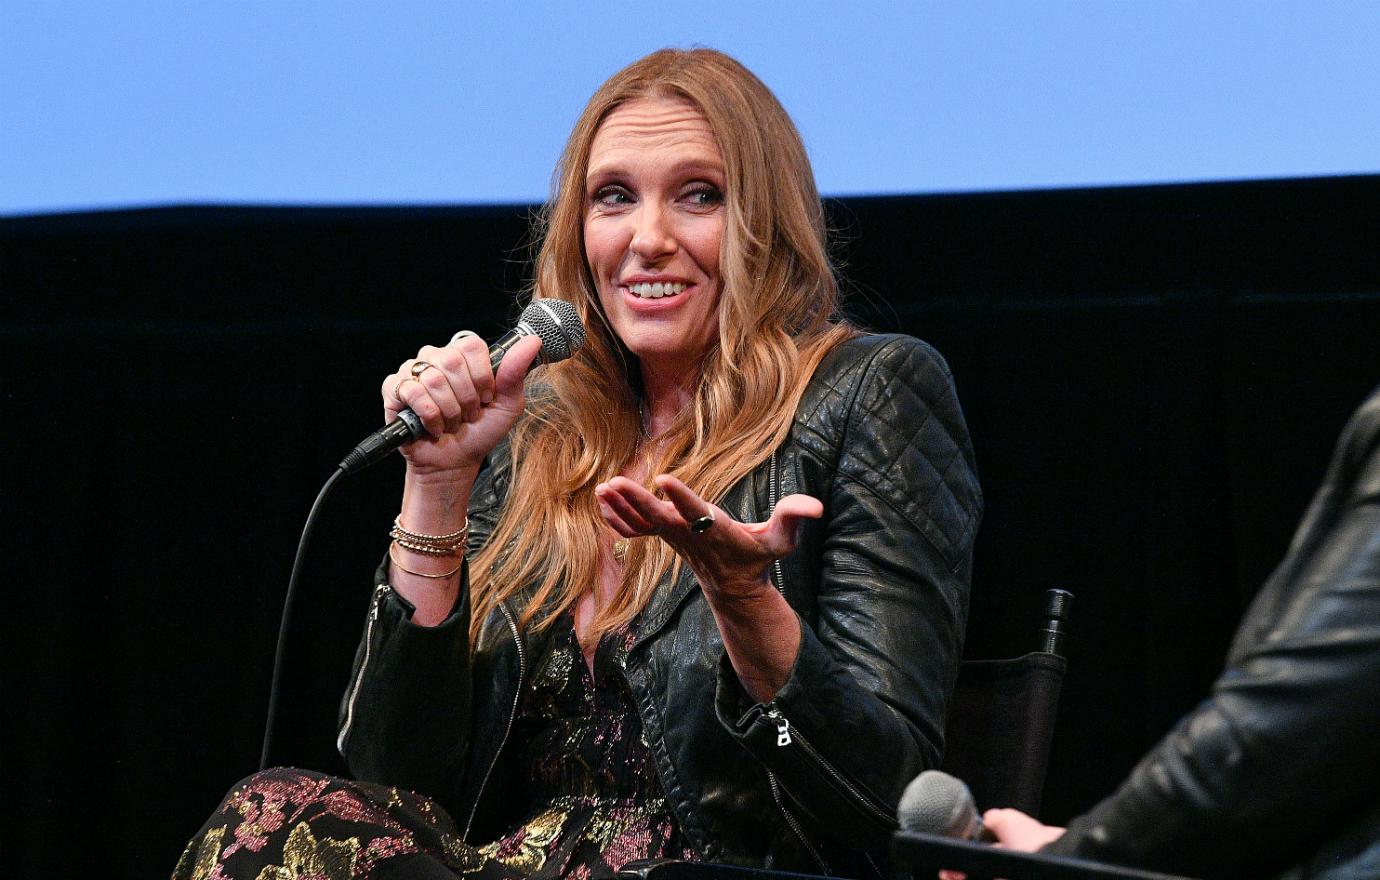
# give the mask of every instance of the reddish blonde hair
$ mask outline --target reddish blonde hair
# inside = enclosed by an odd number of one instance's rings
[[[602,523],[592,488],[630,466],[642,440],[637,364],[610,329],[584,256],[583,230],[588,201],[585,179],[592,140],[602,123],[619,105],[643,97],[673,97],[692,102],[708,120],[724,160],[726,220],[720,255],[722,286],[718,307],[718,337],[705,354],[693,402],[660,438],[659,453],[648,473],[672,473],[708,500],[716,501],[786,439],[800,396],[823,355],[857,332],[838,318],[838,287],[827,252],[823,212],[804,145],[791,119],[769,89],[739,62],[718,51],[702,49],[656,51],[616,73],[595,92],[576,123],[555,171],[552,196],[539,220],[540,247],[532,296],[571,299],[586,327],[587,343],[576,358],[533,370],[528,413],[511,435],[514,469],[506,504],[491,539],[470,563],[474,635],[496,605],[530,584],[537,587],[519,615],[519,625],[545,628],[597,582]],[[677,563],[664,541],[633,540],[617,597],[597,612],[586,641],[629,622],[646,606],[655,586]]]

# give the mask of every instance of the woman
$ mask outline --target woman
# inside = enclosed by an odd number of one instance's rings
[[[947,368],[934,350],[909,337],[865,337],[834,318],[838,292],[826,252],[822,209],[799,134],[773,95],[746,69],[720,52],[658,51],[613,76],[591,99],[565,148],[546,218],[533,295],[573,299],[589,340],[574,359],[532,369],[536,340],[519,343],[491,375],[484,341],[464,333],[443,348],[426,347],[382,383],[387,418],[407,405],[422,418],[429,436],[409,446],[402,504],[341,713],[340,750],[362,784],[279,770],[245,780],[187,849],[181,871],[228,877],[236,857],[285,871],[345,865],[358,876],[607,876],[631,859],[668,856],[859,876],[876,872],[903,784],[936,761],[966,613],[971,541],[981,512],[970,446]]]

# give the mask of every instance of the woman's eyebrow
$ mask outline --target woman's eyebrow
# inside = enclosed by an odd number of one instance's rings
[[[726,173],[722,162],[700,159],[688,159],[671,166],[668,170],[670,176],[676,177],[703,174],[723,177]],[[621,162],[588,168],[585,179],[587,183],[600,179],[614,179],[632,176]]]

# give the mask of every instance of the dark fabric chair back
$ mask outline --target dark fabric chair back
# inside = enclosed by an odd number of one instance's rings
[[[1064,657],[1048,652],[1033,652],[1013,659],[965,661],[961,664],[955,690],[948,707],[943,770],[967,783],[980,810],[996,807],[1014,807],[1035,816],[1039,810],[1062,685],[1067,663]]]
[[[1052,589],[1045,591],[1034,652],[1012,659],[963,661],[947,713],[945,748],[941,769],[967,783],[980,810],[996,807],[1013,807],[1036,816],[1040,806],[1066,664],[1063,654],[1074,596],[1066,590]]]

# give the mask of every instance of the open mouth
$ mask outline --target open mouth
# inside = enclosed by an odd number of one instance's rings
[[[625,289],[635,296],[642,299],[659,299],[679,295],[689,286],[684,282],[650,283],[645,282],[627,285]]]

